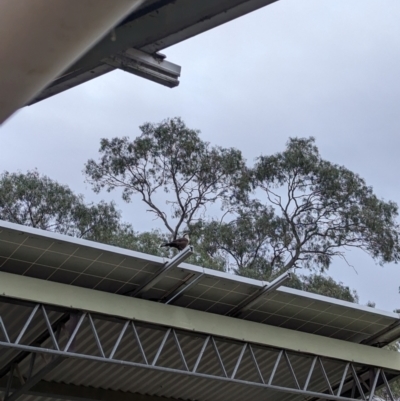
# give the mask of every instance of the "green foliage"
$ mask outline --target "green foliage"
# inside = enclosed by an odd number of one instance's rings
[[[123,224],[113,234],[108,243],[111,245],[157,256],[165,257],[169,257],[168,250],[165,248],[160,248],[160,244],[164,243],[167,237],[157,230],[149,232],[136,232],[130,224]]]
[[[353,247],[364,250],[379,263],[398,262],[400,249],[397,204],[379,199],[359,176],[345,168],[322,159],[313,138],[290,138],[284,151],[271,156],[260,156],[252,168],[246,166],[240,151],[211,146],[200,138],[199,131],[188,128],[180,118],[174,118],[155,124],[146,123],[140,127],[141,134],[133,140],[126,138],[102,139],[100,149],[101,158],[97,161],[89,160],[86,166],[86,174],[95,191],[121,189],[123,199],[129,202],[133,196],[139,196],[157,218],[161,219],[173,239],[184,228],[190,228],[202,261],[212,265],[215,259],[219,269],[232,270],[239,274],[265,279],[291,268],[299,267],[324,271],[330,266],[334,257],[345,258],[345,250]],[[207,207],[215,203],[223,207],[225,213],[223,219],[206,218]],[[160,198],[166,198],[166,208],[160,203]]]
[[[143,253],[169,258],[175,255],[177,251],[173,249],[160,248],[160,244],[165,242],[170,238],[157,229],[150,232],[137,232],[129,225],[125,224],[118,229],[108,241],[109,244]],[[191,243],[194,245],[196,253],[187,260],[187,263],[191,263],[200,266],[222,271],[225,269],[225,261],[217,257],[211,257],[203,248],[195,236],[191,238]]]
[[[285,270],[295,267],[326,270],[335,256],[345,258],[344,250],[352,247],[362,249],[381,264],[399,261],[399,227],[396,221],[398,210],[396,203],[380,200],[358,175],[341,166],[336,165],[322,159],[315,144],[314,138],[304,139],[292,138],[288,142],[285,150],[272,156],[260,156],[251,172],[251,183],[256,194],[264,193],[265,208],[273,206],[274,214],[256,214],[257,220],[260,215],[266,230],[273,228],[275,235],[267,235],[264,242],[258,245],[267,261],[268,268],[274,270]],[[252,211],[254,202],[251,193],[243,191],[236,199],[230,199],[238,209],[236,220],[241,220],[243,209]]]
[[[345,168],[322,159],[313,138],[290,138],[284,151],[270,156],[260,156],[253,167],[247,167],[239,150],[211,146],[200,138],[199,131],[188,128],[180,118],[174,118],[155,124],[146,123],[140,127],[141,134],[133,141],[127,138],[102,139],[99,161],[89,160],[86,166],[86,174],[95,191],[121,189],[124,201],[129,201],[137,195],[162,222],[174,239],[182,228],[190,228],[203,262],[217,260],[218,269],[233,270],[238,274],[265,279],[289,269],[298,267],[324,271],[329,267],[335,257],[345,258],[345,250],[353,247],[364,250],[379,263],[397,262],[399,258],[399,228],[396,220],[398,212],[396,203],[380,200],[359,176]],[[223,219],[205,218],[207,207],[215,203],[222,205],[225,213]],[[160,201],[160,193],[167,200],[165,209]]]
[[[132,141],[127,137],[101,140],[100,153],[102,155],[99,161],[89,160],[86,166],[86,174],[93,186],[94,190],[98,192],[104,188],[110,191],[120,187],[123,191],[122,198],[129,203],[133,195],[138,195],[156,217],[162,220],[166,228],[175,239],[180,229],[189,224],[210,205],[225,198],[231,190],[245,167],[241,152],[237,150],[211,146],[200,139],[199,132],[188,128],[180,118],[174,118],[155,124],[146,123],[140,127],[141,135]],[[156,191],[163,191],[168,198],[167,203],[170,215],[155,201]]]
[[[0,177],[0,219],[45,230],[87,239],[162,257],[172,257],[175,251],[160,248],[160,244],[168,240],[168,236],[159,231],[143,232],[135,232],[130,224],[121,224],[120,215],[116,209],[114,203],[101,202],[97,204],[86,204],[82,196],[75,195],[69,187],[60,184],[46,176],[41,175],[36,171],[29,171],[25,174],[4,172]],[[212,258],[199,246],[197,252],[187,262],[219,270],[224,270],[224,262],[217,258]],[[196,246],[197,242],[196,237],[192,237],[192,243]]]
[[[208,222],[200,221],[190,226],[190,231],[196,233],[200,239],[199,243],[201,246],[210,257],[223,259],[227,260],[226,270],[231,270],[241,275],[261,279],[268,279],[273,272],[270,258],[269,249],[266,245],[268,244],[272,247],[276,246],[276,240],[280,233],[279,229],[281,225],[272,208],[266,207],[258,202],[252,202],[250,206],[246,208],[239,208],[237,211],[237,218],[227,223],[215,220]]]
[[[272,156],[263,156],[258,158],[254,171],[253,185],[255,189],[261,189],[266,196],[266,200],[275,207],[290,228],[292,239],[286,248],[288,257],[287,267],[295,266],[310,268],[318,266],[322,269],[328,268],[334,256],[344,257],[343,247],[355,247],[363,250],[380,263],[397,262],[399,258],[399,228],[397,223],[398,209],[396,203],[379,200],[362,178],[347,169],[324,160],[320,156],[314,138],[305,139],[291,138],[285,151]]]
[[[21,174],[4,172],[0,177],[0,219],[41,229],[102,242],[107,242],[110,236],[118,227],[120,216],[113,203],[100,202],[99,204],[85,204],[82,196],[75,195],[69,187],[61,185],[45,176],[40,176],[37,171],[29,171],[25,174]]]
[[[232,270],[241,275],[267,280],[289,269],[297,267],[323,271],[329,267],[334,257],[345,258],[345,250],[353,247],[364,250],[380,263],[397,262],[399,257],[399,227],[397,221],[398,212],[396,203],[380,200],[358,175],[341,166],[336,165],[322,159],[312,138],[306,139],[289,139],[285,150],[272,156],[262,156],[258,158],[254,167],[242,170],[242,175],[237,182],[241,183],[231,195],[229,204],[225,203],[226,212],[223,218],[218,220],[214,218],[199,220],[189,226],[201,240],[201,245],[208,255],[226,260],[226,270]]]
[[[177,236],[179,232],[189,228],[196,254],[188,262],[263,280],[270,280],[288,269],[305,268],[312,270],[314,274],[296,277],[289,285],[309,291],[355,302],[358,298],[355,292],[325,276],[314,273],[327,270],[336,256],[345,259],[345,251],[355,247],[366,252],[380,264],[399,261],[400,248],[397,204],[378,198],[361,177],[345,168],[322,159],[313,138],[290,138],[284,151],[268,156],[260,156],[252,167],[247,166],[239,150],[212,146],[201,139],[199,131],[188,128],[180,118],[172,118],[157,124],[146,123],[140,127],[140,135],[132,140],[126,137],[101,140],[99,160],[88,160],[84,171],[95,191],[121,189],[123,201],[129,202],[136,196],[147,205],[149,211],[162,221],[167,232],[155,231],[144,233],[135,232],[131,225],[120,223],[120,217],[113,203],[85,204],[82,196],[75,195],[70,189],[34,172],[23,174],[4,173],[0,180],[0,218],[18,223],[112,244],[134,250],[169,258],[175,251],[158,247],[161,243]],[[214,204],[223,208],[224,216],[206,215]]]

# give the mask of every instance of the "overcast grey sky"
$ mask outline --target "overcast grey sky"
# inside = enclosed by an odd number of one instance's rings
[[[157,227],[143,207],[124,204],[116,194],[95,196],[82,175],[84,164],[89,158],[96,157],[100,138],[126,135],[133,137],[138,134],[138,126],[146,121],[158,122],[167,117],[181,116],[189,127],[201,129],[203,138],[216,145],[238,147],[250,162],[261,153],[268,154],[283,150],[289,136],[315,136],[323,158],[343,165],[360,174],[380,197],[400,203],[399,179],[400,115],[400,2],[396,0],[281,0],[276,3],[163,51],[169,60],[182,66],[181,84],[178,88],[170,89],[120,71],[111,73],[20,111],[0,128],[1,148],[0,171],[24,171],[34,168],[85,195],[87,200],[115,199],[125,218],[139,231]],[[400,307],[400,266],[377,267],[369,257],[353,251],[348,257],[358,272],[338,261],[330,269],[331,276],[358,290],[362,304],[372,299],[380,309],[392,310]]]

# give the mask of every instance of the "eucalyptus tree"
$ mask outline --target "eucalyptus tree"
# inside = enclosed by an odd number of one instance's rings
[[[188,128],[180,118],[172,118],[156,124],[148,123],[140,126],[140,135],[133,140],[127,137],[117,137],[101,140],[99,152],[101,156],[98,161],[92,159],[88,161],[85,168],[86,175],[96,193],[104,189],[111,191],[117,188],[121,188],[123,201],[130,202],[133,196],[138,196],[146,205],[147,209],[159,220],[174,239],[180,230],[184,229],[206,212],[208,206],[216,203],[220,204],[229,195],[246,166],[241,153],[238,149],[213,146],[201,139],[199,131]]]
[[[168,234],[160,230],[144,231],[140,232],[134,230],[130,224],[122,224],[108,240],[108,244],[144,253],[158,256],[166,258],[170,258],[176,254],[176,250],[170,250],[160,247],[160,245],[168,240]],[[226,265],[225,258],[207,253],[195,232],[191,237],[191,242],[194,246],[196,252],[185,262],[216,270],[225,271]]]
[[[120,223],[120,215],[114,204],[102,201],[97,204],[84,202],[83,196],[75,194],[68,186],[60,184],[44,175],[40,175],[37,171],[29,171],[25,174],[4,172],[0,176],[0,219],[15,223],[82,238],[90,239],[102,242],[107,242],[109,238],[118,227]]]
[[[281,246],[277,251],[272,250],[270,260],[273,265],[276,255],[284,264],[284,268],[298,267],[327,269],[335,256],[346,259],[346,250],[353,248],[360,249],[367,253],[379,264],[399,261],[399,242],[398,207],[396,203],[379,199],[361,177],[346,168],[322,159],[313,138],[290,138],[284,151],[271,156],[259,156],[253,170],[252,181],[253,189],[260,193],[262,202],[274,208],[275,214],[271,221],[277,221],[275,216],[279,216],[279,242]],[[270,247],[267,241],[263,246]]]
[[[286,286],[301,290],[342,300],[355,303],[359,303],[359,297],[356,290],[352,289],[341,281],[337,282],[332,278],[326,275],[317,273],[310,274],[294,275],[291,280],[284,284]]]
[[[101,140],[98,160],[89,160],[85,167],[86,176],[95,191],[120,189],[124,200],[129,202],[136,196],[145,203],[149,211],[162,222],[168,235],[174,238],[184,229],[189,229],[198,254],[210,265],[225,270],[232,270],[238,274],[265,279],[270,279],[291,268],[304,268],[324,272],[336,257],[346,260],[346,252],[353,247],[369,254],[378,264],[398,262],[400,248],[397,204],[380,199],[360,176],[344,167],[323,159],[313,138],[290,138],[282,152],[257,158],[253,166],[247,166],[239,150],[213,146],[201,139],[199,131],[188,128],[180,118],[172,118],[156,124],[146,123],[140,127],[140,135],[134,139],[119,137]],[[223,208],[220,213],[210,206],[215,204]],[[153,252],[161,252],[152,245]]]
[[[313,138],[303,139],[293,138],[288,141],[285,151],[269,156],[260,156],[251,170],[245,177],[248,182],[239,189],[231,199],[231,207],[228,221],[213,218],[197,223],[210,252],[222,252],[228,254],[237,273],[247,275],[265,276],[269,277],[292,268],[305,268],[323,271],[328,269],[334,258],[338,257],[346,260],[346,251],[352,248],[360,249],[368,254],[379,264],[399,261],[399,241],[398,208],[396,203],[379,199],[361,177],[342,166],[334,164],[321,158]],[[249,181],[253,191],[248,190]]]

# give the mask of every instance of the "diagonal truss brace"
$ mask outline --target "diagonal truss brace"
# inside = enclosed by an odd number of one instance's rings
[[[326,372],[323,357],[316,356],[312,359],[310,368],[304,385],[298,381],[297,368],[293,363],[287,351],[283,349],[274,349],[276,355],[271,372],[263,370],[259,362],[262,353],[271,353],[271,349],[243,341],[237,344],[240,348],[240,352],[233,367],[228,368],[218,345],[222,343],[232,344],[232,341],[211,335],[207,336],[189,332],[179,331],[171,327],[166,329],[160,344],[154,356],[146,355],[138,330],[139,324],[127,319],[123,321],[123,326],[109,354],[103,348],[95,321],[107,320],[104,316],[94,316],[86,311],[81,314],[79,320],[64,347],[54,331],[47,311],[48,307],[36,303],[16,339],[12,340],[0,316],[0,330],[1,336],[0,347],[15,349],[36,354],[45,354],[52,355],[53,359],[43,368],[32,377],[33,366],[29,369],[30,373],[25,383],[11,394],[7,395],[6,401],[14,401],[27,391],[66,358],[74,358],[128,366],[206,379],[259,387],[272,390],[328,400],[349,401],[360,399],[365,401],[371,400],[376,389],[379,377],[393,401],[391,389],[385,373],[383,369],[376,369],[374,375],[362,377],[361,373],[366,368],[369,373],[374,367],[361,367],[349,362],[342,362],[343,373],[341,381],[337,383],[331,383]],[[49,332],[49,338],[45,347],[23,344],[24,335],[29,331],[31,321],[38,316],[42,317]],[[92,332],[98,355],[89,355],[74,349],[70,349],[71,344],[75,341],[84,321],[88,324]],[[128,329],[134,333],[131,346],[137,350],[142,357],[140,362],[121,359],[117,356],[117,352]],[[203,343],[199,350],[194,363],[189,363],[185,354],[181,338],[186,336],[196,336],[200,341],[203,337]],[[181,361],[180,368],[161,365],[161,356],[166,347],[175,345],[177,359]],[[321,370],[326,383],[324,391],[316,391],[309,388],[313,375],[317,367]],[[213,373],[207,372],[201,368],[207,349],[214,354],[214,358],[219,366]],[[245,364],[245,354],[251,361],[256,373],[254,379],[244,379],[239,375],[241,366]],[[276,384],[279,367],[284,369],[294,380],[294,386]],[[310,355],[302,355],[306,358],[310,359]],[[13,372],[9,373],[12,381]]]
[[[27,380],[30,384],[30,388],[36,383],[29,380],[32,378],[36,360],[36,353],[31,353],[27,351],[21,351],[20,353],[4,366],[0,370],[0,379],[8,375],[8,387],[5,392],[5,400],[8,400],[11,388],[11,383],[14,376],[14,369],[22,362],[30,356],[29,370],[28,373]],[[47,325],[47,331],[43,332],[36,338],[29,344],[39,346],[49,338],[52,334],[56,333],[56,337],[58,337],[61,328],[70,318],[69,313],[63,315],[51,325],[51,331]],[[9,341],[8,333],[6,331],[2,320],[0,317],[0,328],[3,335],[6,340]],[[50,323],[46,313],[46,323]],[[42,376],[44,376],[46,372],[42,370]],[[29,389],[25,386],[24,393]],[[14,393],[12,397],[15,397]]]
[[[57,366],[65,359],[61,356],[55,356],[52,361],[51,361],[43,368],[39,371],[33,376],[28,379],[21,387],[9,395],[8,391],[3,401],[15,401],[21,397],[21,396],[27,392],[36,384],[40,381]],[[11,384],[13,376],[13,371],[10,371],[9,382]]]

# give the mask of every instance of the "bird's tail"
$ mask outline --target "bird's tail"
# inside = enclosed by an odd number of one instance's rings
[[[161,249],[161,247],[165,247],[169,245],[168,243],[163,243],[165,244],[161,244],[160,247]]]

